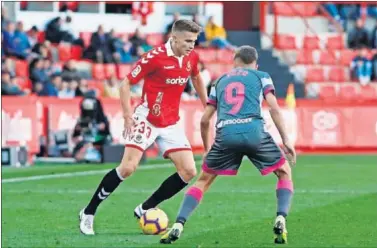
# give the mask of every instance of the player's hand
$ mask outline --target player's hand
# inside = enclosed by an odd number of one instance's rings
[[[283,141],[283,149],[292,167],[293,166],[296,164],[296,153],[294,147],[289,140],[285,140],[287,141]]]
[[[131,114],[126,114],[122,117],[124,117],[124,126],[123,137],[126,138],[131,131],[134,125],[135,124],[134,119],[133,119]]]

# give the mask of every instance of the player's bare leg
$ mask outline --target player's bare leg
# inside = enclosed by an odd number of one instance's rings
[[[188,218],[192,213],[198,206],[204,194],[209,188],[215,179],[217,175],[212,174],[202,171],[198,179],[193,186],[188,189],[186,193],[180,208],[176,221],[173,225],[169,232],[162,236],[159,242],[165,244],[170,244],[178,239],[183,231],[183,227]]]
[[[276,217],[273,229],[274,233],[274,242],[278,244],[283,244],[287,243],[287,237],[286,218],[288,214],[293,194],[293,184],[292,180],[291,167],[287,161],[285,164],[274,172],[278,178],[277,186],[276,190],[277,202],[277,217]]]
[[[94,235],[93,224],[94,220],[94,216],[98,207],[101,203],[104,200],[118,187],[121,182],[132,174],[136,169],[142,156],[143,152],[136,148],[130,147],[126,147],[123,156],[122,160],[119,166],[106,174],[100,183],[92,198],[89,203],[85,208],[81,210],[79,215],[80,221],[80,230],[83,234],[88,235]]]
[[[177,172],[168,177],[160,186],[146,201],[135,208],[134,213],[135,217],[140,218],[145,211],[151,208],[154,208],[162,202],[170,198],[179,192],[185,187],[192,178],[196,176],[197,171],[196,169],[192,151],[190,150],[183,150],[181,151],[172,152],[168,154],[168,158],[170,158],[177,168]]]

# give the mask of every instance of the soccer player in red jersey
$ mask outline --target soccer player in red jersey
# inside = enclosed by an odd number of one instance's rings
[[[158,138],[160,147],[165,157],[171,159],[178,171],[166,179],[160,186],[146,201],[135,208],[134,215],[139,218],[147,210],[155,207],[163,201],[169,199],[183,189],[197,173],[190,145],[185,135],[184,130],[177,125],[179,118],[179,108],[181,95],[190,76],[204,108],[207,101],[207,94],[197,67],[198,59],[198,54],[193,51],[195,42],[201,29],[196,23],[188,20],[179,20],[174,23],[171,37],[167,43],[148,52],[138,61],[132,71],[124,80],[120,88],[121,101],[124,119],[126,144],[124,154],[120,165],[106,174],[99,185],[88,205],[80,211],[80,231],[87,235],[94,235],[93,224],[95,213],[100,203],[104,200],[117,188],[119,184],[133,173],[137,167],[144,151]],[[141,103],[132,111],[130,101],[130,84],[135,84],[144,78],[144,83]]]

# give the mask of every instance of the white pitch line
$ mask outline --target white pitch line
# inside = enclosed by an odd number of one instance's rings
[[[58,174],[46,175],[42,175],[26,177],[22,177],[5,179],[2,180],[2,184],[9,183],[19,182],[32,181],[48,179],[59,178],[64,178],[82,176],[95,175],[99,174],[103,174],[111,170],[112,169],[108,169],[104,170],[96,170],[77,172],[62,173]],[[171,163],[163,163],[165,164],[148,165],[144,165],[140,166],[137,170],[146,170],[162,168],[174,167],[175,166]]]

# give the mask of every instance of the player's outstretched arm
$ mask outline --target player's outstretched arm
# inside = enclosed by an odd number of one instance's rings
[[[120,87],[120,98],[123,114],[124,121],[124,125],[126,130],[132,127],[133,126],[132,111],[131,103],[131,99],[130,82],[128,78],[127,77],[121,82]]]
[[[296,156],[295,151],[293,146],[290,142],[286,131],[284,120],[281,113],[277,100],[275,96],[272,92],[268,92],[265,98],[270,109],[270,114],[273,121],[278,130],[283,142],[285,152],[291,156],[290,160],[294,165],[296,160]]]
[[[191,77],[193,85],[202,103],[204,108],[206,108],[207,102],[207,94],[206,89],[203,82],[202,78],[199,73],[198,75],[194,76]]]
[[[206,153],[209,151],[210,147],[209,135],[209,131],[210,121],[214,114],[216,110],[216,108],[215,107],[211,105],[207,105],[205,108],[200,124],[201,124],[201,136],[203,141],[203,145]]]

